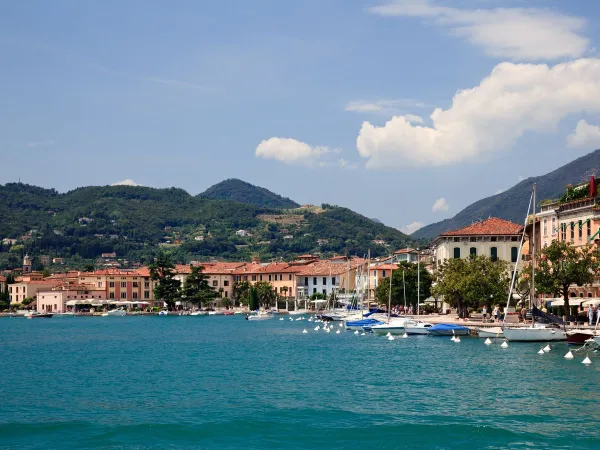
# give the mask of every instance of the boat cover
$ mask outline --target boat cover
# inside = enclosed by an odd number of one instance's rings
[[[534,306],[532,312],[532,316],[536,318],[537,322],[550,324],[551,323],[555,323],[559,325],[564,325],[563,320],[557,316],[545,313],[540,310]]]
[[[429,328],[430,331],[443,331],[441,330],[447,331],[445,330],[449,331],[456,330],[454,331],[462,330],[462,331],[466,330],[469,331],[467,327],[455,324],[438,324]]]
[[[355,327],[366,326],[380,325],[384,323],[382,322],[372,318],[368,318],[366,319],[348,322],[346,322],[346,325]]]

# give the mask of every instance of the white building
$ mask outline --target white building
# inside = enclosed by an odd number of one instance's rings
[[[513,263],[517,262],[521,235],[523,227],[518,224],[498,218],[490,218],[460,229],[444,232],[434,240],[435,262],[438,266],[445,260],[456,258],[467,258],[473,255],[477,256],[484,255],[494,260],[499,259]]]

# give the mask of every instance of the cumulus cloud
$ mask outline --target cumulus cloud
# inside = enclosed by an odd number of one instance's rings
[[[567,143],[569,147],[576,148],[586,148],[593,149],[600,148],[600,126],[591,125],[585,120],[583,119],[578,122],[574,132],[567,137]]]
[[[359,164],[350,162],[342,158],[341,157],[338,161],[339,168],[351,170],[351,169],[355,169],[359,166],[357,165]]]
[[[406,234],[411,234],[421,228],[425,225],[423,222],[415,221],[411,223],[401,228],[400,227],[400,231]]]
[[[447,203],[445,198],[441,198],[437,199],[434,203],[432,207],[432,211],[435,212],[444,211],[448,211],[449,207],[448,203]]]
[[[304,142],[289,138],[273,137],[267,140],[264,140],[256,147],[255,156],[267,159],[273,159],[284,163],[293,165],[316,166],[325,166],[327,163],[324,159],[327,154],[334,153],[339,153],[340,149],[331,149],[325,146],[312,146]]]
[[[126,179],[125,179],[116,183],[112,184],[112,186],[142,186],[134,181],[134,180],[128,178]]]
[[[553,66],[529,64],[501,63],[477,86],[457,92],[449,109],[445,110],[438,108],[431,113],[432,126],[413,125],[404,116],[395,116],[382,127],[375,126],[367,121],[363,123],[357,139],[357,147],[360,155],[368,160],[366,166],[372,169],[385,169],[423,165],[444,165],[484,156],[502,149],[510,148],[519,137],[528,131],[545,132],[555,131],[560,120],[570,114],[582,112],[600,112],[600,59],[590,58],[577,60]]]
[[[430,23],[449,28],[452,34],[464,38],[473,45],[483,48],[486,54],[491,56],[516,60],[552,60],[569,57],[576,58],[584,55],[589,46],[589,40],[580,34],[586,26],[586,19],[570,16],[544,9],[522,8],[464,9],[436,5],[428,0],[396,0],[396,1],[370,8],[371,13],[386,16],[414,17],[423,19]]]

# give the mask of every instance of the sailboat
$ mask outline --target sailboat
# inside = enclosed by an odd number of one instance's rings
[[[378,335],[386,335],[389,333],[393,335],[397,335],[404,334],[405,331],[404,326],[407,319],[405,318],[397,318],[391,321],[391,299],[393,276],[393,268],[390,271],[390,283],[388,301],[388,310],[387,319],[385,323],[374,325],[370,327],[372,332]]]
[[[559,328],[549,327],[545,325],[535,323],[536,316],[547,316],[534,306],[535,290],[535,249],[536,205],[536,186],[534,183],[529,207],[527,213],[518,256],[513,273],[507,304],[507,311],[510,302],[517,272],[517,266],[520,256],[524,240],[526,226],[530,208],[533,207],[533,211],[531,249],[531,271],[532,269],[530,296],[530,304],[533,308],[532,321],[532,325],[528,327],[504,327],[503,330],[505,338],[510,341],[535,342],[541,342],[567,340],[565,332]],[[554,322],[563,322],[558,319]]]

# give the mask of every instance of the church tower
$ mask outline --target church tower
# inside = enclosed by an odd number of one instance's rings
[[[23,261],[23,274],[31,273],[32,271],[32,261],[30,257],[26,254]]]

